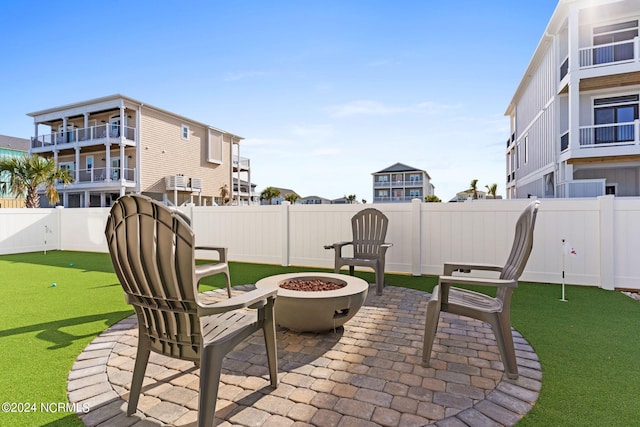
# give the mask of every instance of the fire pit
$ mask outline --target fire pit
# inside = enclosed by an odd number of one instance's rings
[[[267,277],[256,282],[256,288],[278,288],[278,294],[275,305],[276,324],[294,331],[314,331],[319,332],[331,330],[341,326],[353,317],[361,307],[367,295],[369,285],[362,279],[350,276],[332,273],[291,273]]]

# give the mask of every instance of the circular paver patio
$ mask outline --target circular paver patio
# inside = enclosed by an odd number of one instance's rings
[[[356,316],[336,331],[325,333],[297,333],[278,328],[279,388],[269,387],[267,364],[261,332],[256,333],[227,356],[224,363],[216,410],[216,422],[222,426],[376,426],[513,426],[535,404],[541,385],[540,364],[532,348],[517,332],[513,331],[520,374],[517,381],[503,379],[503,368],[493,334],[488,324],[443,312],[433,350],[432,367],[426,368],[421,365],[422,338],[428,293],[410,289],[388,286],[380,297],[372,287],[365,303]],[[128,418],[125,413],[137,344],[137,324],[134,315],[108,329],[87,346],[77,359],[68,377],[68,400],[88,412],[79,414],[86,426],[195,425],[197,416],[199,371],[192,363],[151,354],[137,414]],[[225,290],[207,293],[212,300],[225,299]],[[254,285],[234,286],[234,293],[254,289]]]

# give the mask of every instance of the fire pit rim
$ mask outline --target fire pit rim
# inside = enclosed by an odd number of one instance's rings
[[[300,272],[296,273],[288,273],[265,277],[256,283],[256,287],[271,287],[276,288],[279,296],[306,299],[330,298],[347,296],[364,290],[369,288],[369,284],[365,281],[357,277],[333,273],[315,272]],[[324,279],[335,282],[344,283],[346,285],[338,289],[331,290],[315,291],[293,290],[281,288],[280,284],[288,280],[294,280],[297,279]]]

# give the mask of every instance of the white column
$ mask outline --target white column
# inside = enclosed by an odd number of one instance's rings
[[[282,243],[281,264],[283,266],[290,266],[290,228],[289,213],[290,203],[287,201],[283,201],[281,205],[281,222],[282,230],[281,234],[282,238],[281,245]]]
[[[125,179],[125,168],[126,164],[125,159],[125,147],[123,142],[121,142],[120,147],[120,175],[119,175],[121,182]]]
[[[76,183],[80,181],[80,148],[76,146],[75,151],[75,181]]]
[[[411,224],[412,230],[411,235],[412,263],[411,261],[412,275],[415,276],[420,276],[422,273],[421,267],[422,255],[422,247],[421,243],[422,239],[421,220],[421,211],[422,203],[420,199],[415,198],[411,200]]]
[[[111,169],[110,148],[110,143],[106,143],[105,146],[105,179],[106,182],[111,182]]]
[[[120,105],[120,140],[121,144],[122,144],[125,138],[125,119],[126,121],[125,109],[124,105]],[[123,164],[122,162],[121,165]]]
[[[610,291],[615,289],[615,219],[614,204],[615,198],[612,194],[598,197],[599,205],[600,229],[600,279],[599,287]]]
[[[579,149],[579,82],[579,24],[579,9],[575,6],[571,8],[568,17],[568,35],[569,65],[569,85],[568,108],[569,134],[569,150],[575,150]],[[574,179],[571,175],[568,179]]]

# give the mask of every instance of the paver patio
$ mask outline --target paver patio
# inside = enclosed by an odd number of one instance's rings
[[[224,363],[216,411],[216,422],[222,426],[416,426],[512,426],[535,405],[541,385],[542,376],[537,356],[524,338],[514,331],[520,378],[516,381],[504,379],[498,349],[490,326],[476,320],[443,313],[433,350],[432,367],[426,368],[421,365],[422,338],[428,293],[411,289],[389,286],[379,298],[371,286],[364,306],[343,328],[324,333],[297,333],[283,329],[277,331],[280,386],[276,389],[270,387],[262,337],[260,331],[230,353]],[[151,353],[137,413],[129,418],[125,414],[137,343],[137,324],[133,315],[108,329],[85,348],[76,361],[68,377],[68,395],[70,402],[90,411],[79,414],[86,426],[103,426],[195,425],[198,405],[199,370],[192,364]],[[226,298],[224,289],[207,293],[211,301]],[[254,289],[254,285],[234,286],[234,293]]]

